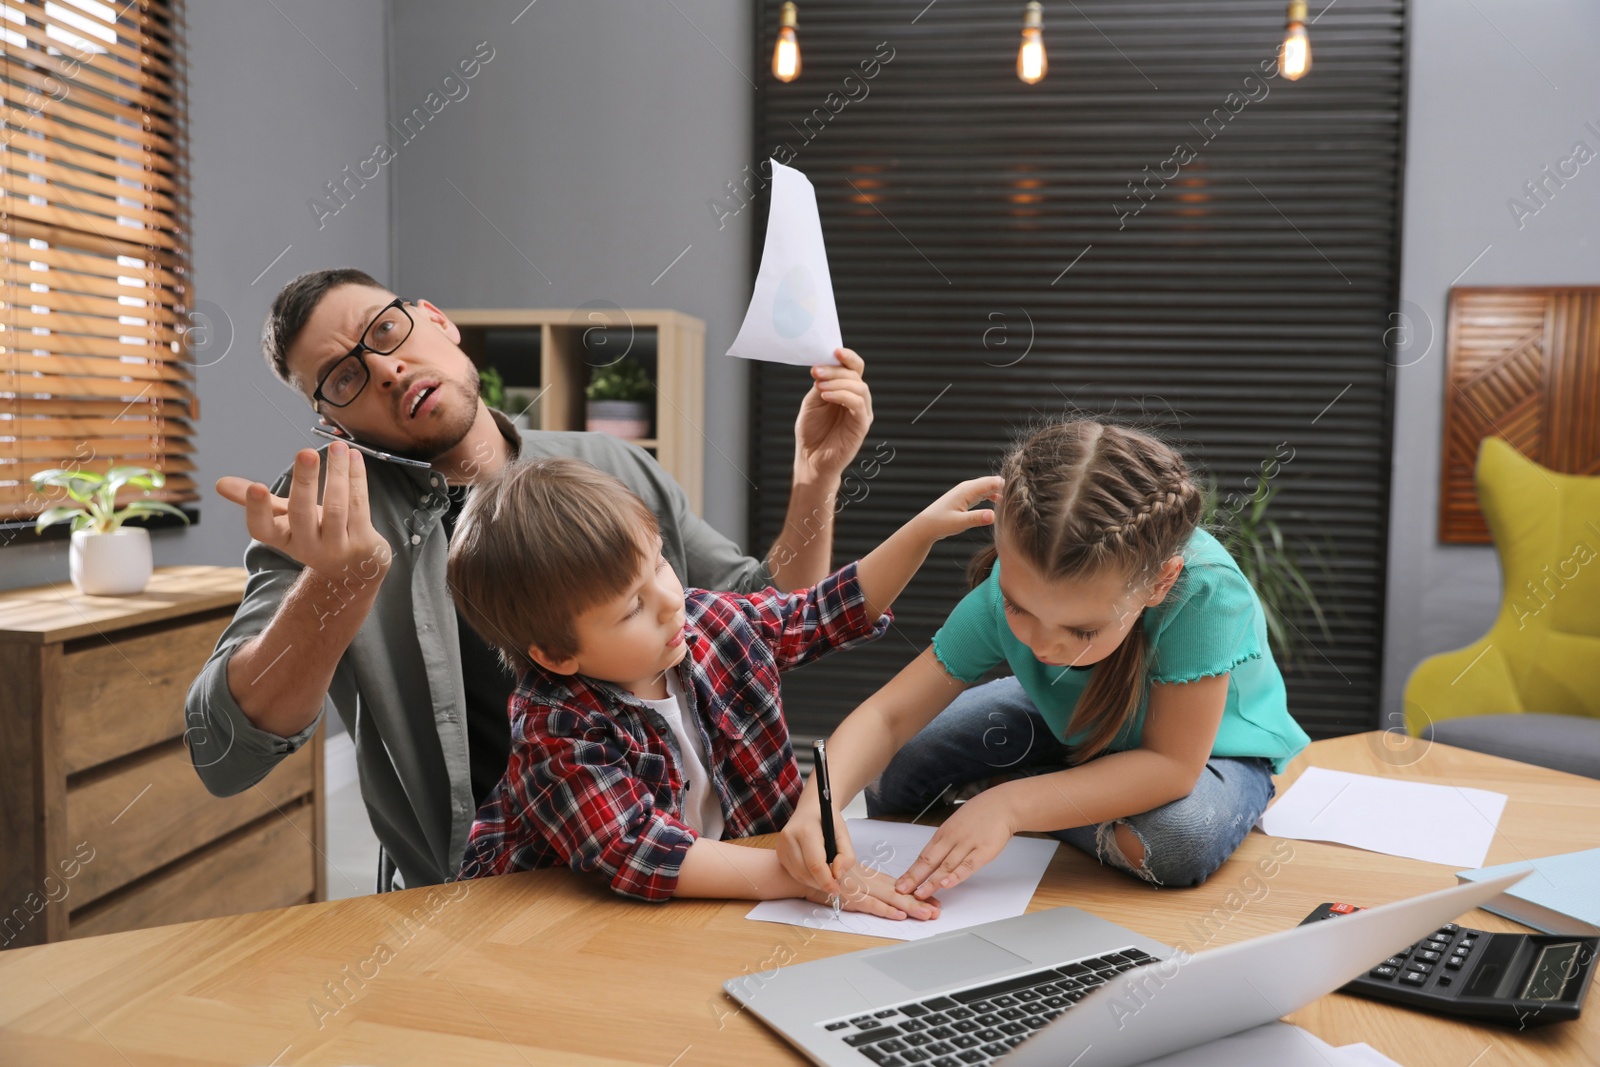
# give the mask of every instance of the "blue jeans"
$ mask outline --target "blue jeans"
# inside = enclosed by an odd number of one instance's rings
[[[866,793],[869,816],[925,812],[935,801],[972,782],[1004,775],[1029,775],[1061,770],[1069,765],[1070,748],[1055,736],[1015,678],[1006,678],[967,690],[902,748]],[[1190,795],[1151,810],[1101,824],[1069,828],[1050,834],[1108,864],[1158,886],[1183,887],[1200,885],[1235,851],[1274,795],[1271,760],[1258,757],[1212,757]],[[1143,862],[1136,867],[1123,854],[1114,837],[1117,824],[1126,824],[1144,848]]]

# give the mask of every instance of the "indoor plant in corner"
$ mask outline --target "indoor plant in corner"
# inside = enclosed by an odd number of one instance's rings
[[[146,589],[154,563],[147,529],[123,526],[130,517],[166,513],[188,522],[188,516],[168,502],[138,498],[117,509],[116,494],[125,485],[148,492],[164,485],[164,475],[157,471],[133,467],[117,467],[104,474],[80,469],[51,469],[34,474],[30,479],[37,493],[59,490],[72,502],[48,507],[36,520],[36,533],[60,522],[71,522],[70,576],[74,586],[85,595],[112,596],[137,594]]]

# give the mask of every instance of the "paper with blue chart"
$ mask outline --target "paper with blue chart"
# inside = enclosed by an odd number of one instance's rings
[[[843,343],[813,186],[802,173],[772,160],[771,203],[763,254],[751,301],[739,332],[728,352],[729,356],[808,366],[837,363],[833,353]]]

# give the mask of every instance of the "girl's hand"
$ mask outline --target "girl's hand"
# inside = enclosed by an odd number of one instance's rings
[[[911,867],[896,883],[897,890],[927,901],[934,892],[957,885],[999,854],[1016,831],[1015,822],[999,789],[992,788],[963,803],[940,827]]]
[[[996,500],[1003,485],[1003,480],[997,475],[962,481],[919,514],[916,520],[920,530],[930,542],[949,537],[975,527],[993,524],[995,512],[990,508],[973,510],[976,505],[985,500]]]
[[[937,919],[941,912],[941,902],[936,898],[919,899],[898,890],[894,879],[886,873],[864,866],[856,866],[844,873],[841,879],[844,891],[840,900],[843,910],[873,915],[899,921],[908,917],[924,920]],[[821,891],[806,894],[806,899],[815,903],[832,905],[832,895]]]
[[[821,825],[820,796],[813,782],[808,782],[797,803],[795,811],[781,833],[777,846],[780,863],[788,874],[803,885],[826,895],[843,895],[839,878],[856,866],[856,858],[843,815],[835,808],[833,815],[837,854],[831,869],[827,863]]]

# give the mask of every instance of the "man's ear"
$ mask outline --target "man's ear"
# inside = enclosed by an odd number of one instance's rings
[[[1182,572],[1184,560],[1181,556],[1173,556],[1167,560],[1162,569],[1146,600],[1146,606],[1154,606],[1160,604],[1165,598]]]
[[[526,651],[529,658],[535,663],[554,674],[563,675],[569,675],[577,673],[578,667],[578,661],[575,656],[561,657],[555,657],[548,654],[536,645],[530,644]]]
[[[461,338],[459,328],[438,308],[430,302],[424,299],[418,299],[414,304],[425,319],[437,327],[454,343],[459,345]]]

